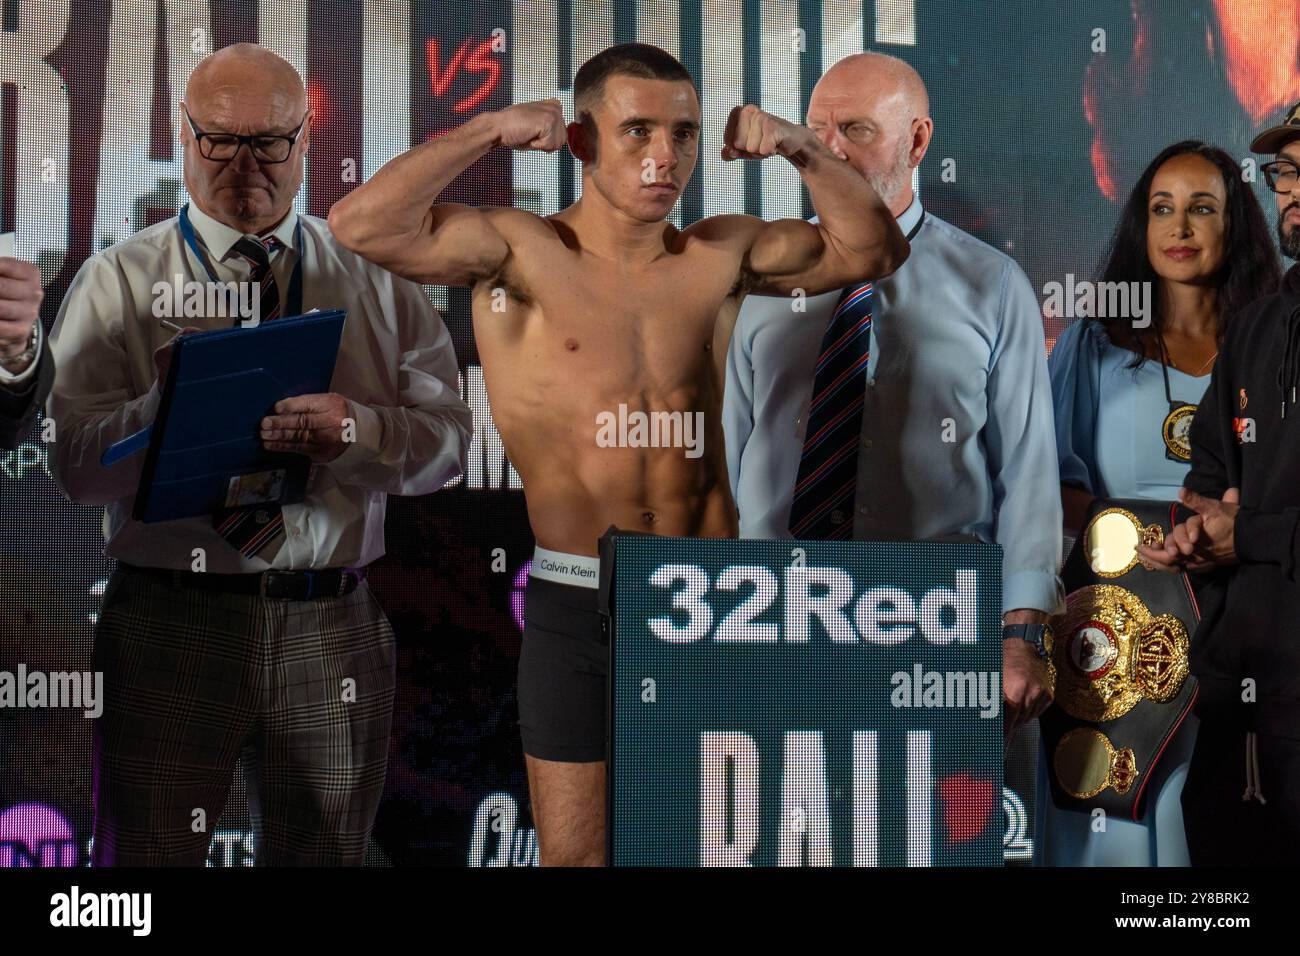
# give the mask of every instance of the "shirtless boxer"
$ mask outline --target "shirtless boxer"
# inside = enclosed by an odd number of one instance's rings
[[[749,106],[732,110],[724,136],[724,160],[784,156],[796,166],[820,215],[820,223],[729,215],[707,218],[681,231],[665,221],[695,168],[702,107],[690,75],[676,59],[651,45],[625,44],[609,48],[582,65],[573,84],[577,121],[566,126],[558,99],[478,115],[455,131],[400,155],[332,208],[329,223],[337,240],[379,265],[422,283],[471,286],[475,333],[495,421],[510,460],[523,479],[530,523],[538,546],[526,592],[526,623],[519,665],[519,713],[542,863],[550,865],[601,865],[604,861],[605,748],[608,647],[602,640],[596,600],[597,541],[609,526],[674,536],[728,537],[737,535],[736,511],[729,489],[720,416],[728,341],[745,294],[790,295],[798,288],[811,295],[893,272],[907,257],[908,246],[891,213],[864,179],[806,129]],[[435,203],[449,182],[493,147],[555,151],[566,143],[583,165],[582,197],[575,204],[548,218],[524,210]],[[703,452],[675,447],[603,447],[597,423],[619,414],[703,412]]]

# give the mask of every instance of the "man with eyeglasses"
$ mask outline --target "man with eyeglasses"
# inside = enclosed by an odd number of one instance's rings
[[[853,297],[837,291],[807,298],[808,323],[788,322],[789,305],[773,298],[749,298],[741,309],[729,348],[723,413],[729,477],[737,499],[740,537],[905,540],[976,538],[1003,548],[1003,724],[1007,737],[1042,713],[1051,702],[1045,623],[1065,598],[1057,571],[1060,558],[1060,501],[1043,328],[1036,297],[1026,275],[1011,258],[923,209],[912,179],[931,142],[933,128],[925,82],[912,66],[897,58],[868,51],[843,58],[817,82],[808,104],[807,125],[834,155],[873,184],[911,244],[911,256],[901,269],[872,283],[856,283]],[[833,372],[853,355],[853,373],[841,380]]]
[[[93,670],[103,673],[106,701],[93,730],[95,820],[93,865],[203,865],[237,762],[242,759],[259,865],[360,865],[385,782],[395,679],[395,634],[364,580],[365,566],[383,554],[386,494],[431,494],[464,469],[472,418],[459,396],[456,359],[447,330],[420,289],[336,244],[324,220],[294,212],[313,120],[302,81],[288,62],[253,44],[235,44],[207,57],[192,74],[177,118],[189,201],[179,212],[86,260],[63,300],[50,340],[61,370],[47,407],[57,427],[49,465],[64,494],[77,503],[104,506],[105,551],[118,561],[104,595],[94,635]],[[344,308],[348,315],[330,392],[281,400],[262,422],[260,435],[267,449],[306,455],[314,463],[304,502],[226,509],[213,516],[144,525],[130,518],[144,455],[104,468],[99,460],[106,447],[154,420],[173,340],[155,317],[155,284],[210,282],[249,283],[260,323],[318,308]],[[194,329],[226,328],[248,318],[208,315],[184,319]]]
[[[1267,290],[1230,323],[1210,383],[1190,427],[1192,462],[1180,497],[1193,513],[1157,546],[1139,548],[1148,565],[1167,571],[1187,570],[1196,574],[1202,619],[1190,647],[1191,670],[1200,683],[1196,711],[1201,723],[1181,800],[1192,865],[1295,865],[1300,855],[1300,577],[1300,264],[1288,270],[1278,291]],[[1282,124],[1255,137],[1251,151],[1276,156],[1261,168],[1277,199],[1279,244],[1285,257],[1300,260],[1300,106],[1297,102]]]

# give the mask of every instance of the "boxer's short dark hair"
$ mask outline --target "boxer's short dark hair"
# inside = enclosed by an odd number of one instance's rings
[[[694,81],[688,70],[672,55],[653,45],[641,43],[625,43],[609,47],[586,61],[577,72],[573,88],[575,113],[580,117],[589,113],[602,96],[605,83],[612,75],[627,75],[650,79],[690,82],[694,88]]]

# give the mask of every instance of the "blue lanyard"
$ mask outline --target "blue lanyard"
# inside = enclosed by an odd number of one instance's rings
[[[288,299],[284,316],[296,316],[302,314],[302,263],[304,251],[300,216],[295,225],[295,248],[297,259],[290,279]],[[193,227],[188,215],[188,202],[179,212],[179,226],[184,240],[206,271],[212,282],[219,282],[210,262],[198,241]]]

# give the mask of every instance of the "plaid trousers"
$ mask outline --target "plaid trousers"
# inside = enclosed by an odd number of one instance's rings
[[[104,710],[93,727],[94,817],[93,866],[204,866],[213,829],[224,809],[235,764],[242,755],[254,833],[256,865],[358,865],[362,862],[384,787],[396,677],[395,635],[364,580],[349,596],[308,601],[291,601],[174,587],[155,577],[116,571],[109,580],[95,632],[92,667],[104,675]]]

